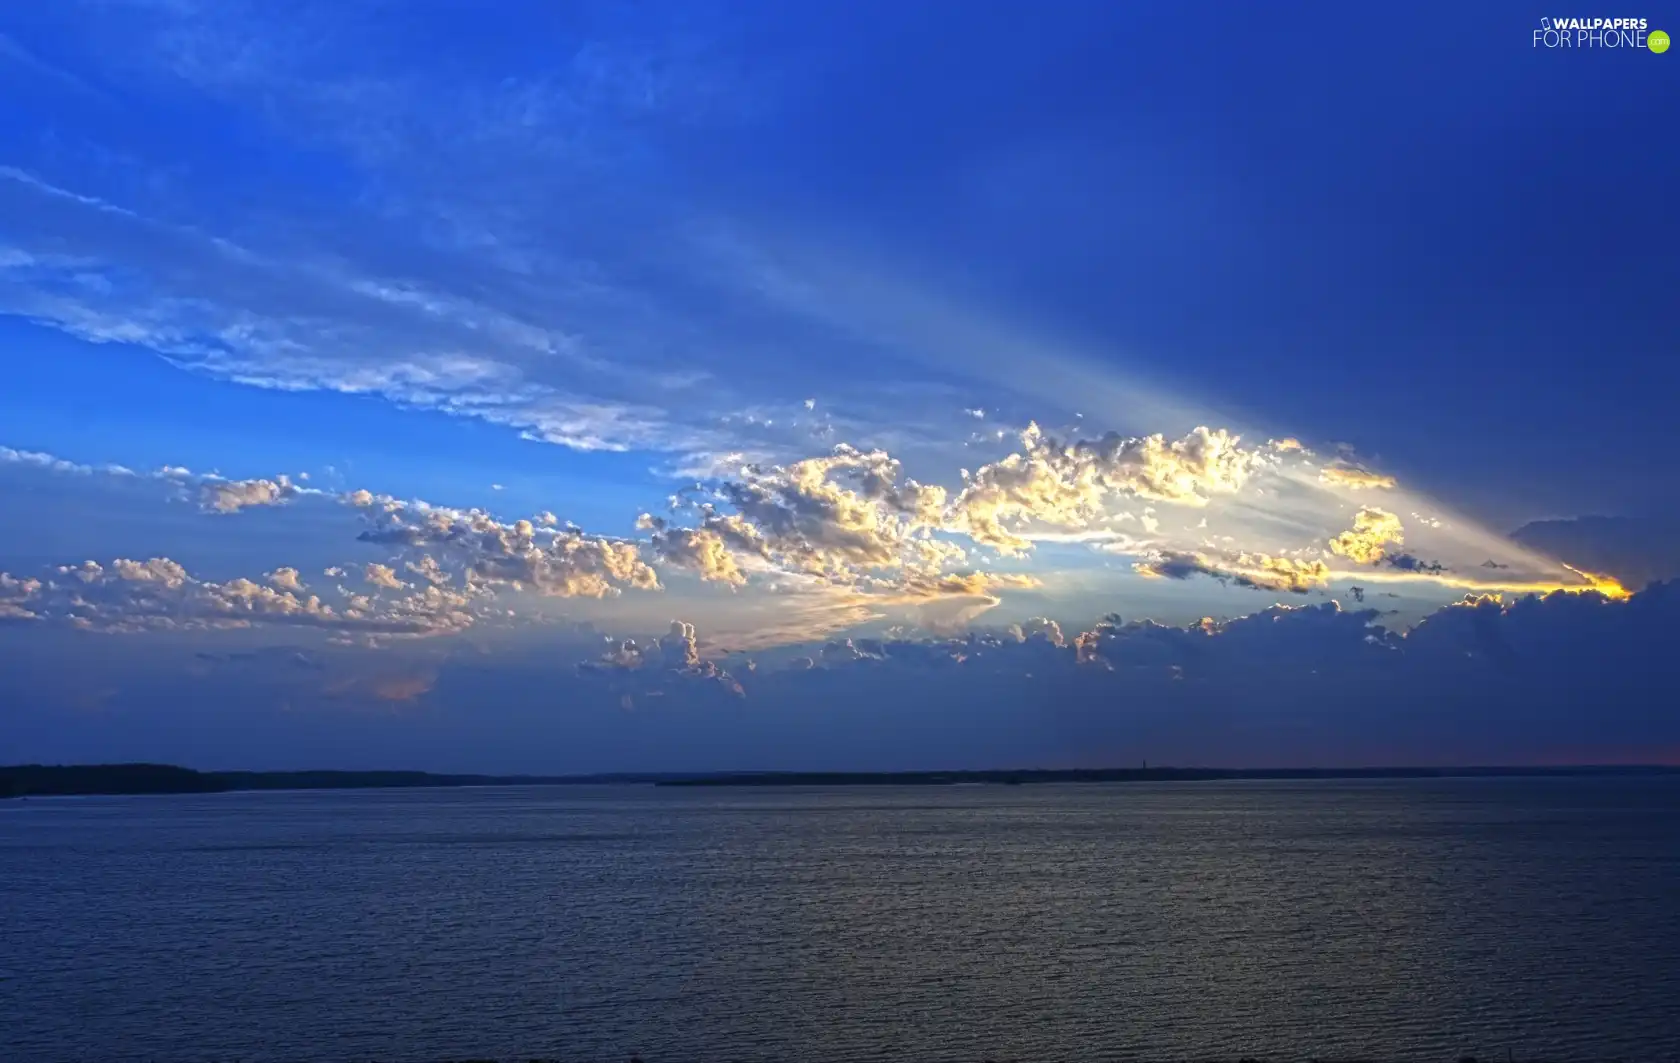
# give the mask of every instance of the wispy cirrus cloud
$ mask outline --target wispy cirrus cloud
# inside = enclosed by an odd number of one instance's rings
[[[221,217],[179,180],[116,182],[110,191],[40,169],[0,168],[0,208],[14,220],[0,270],[0,308],[92,341],[144,346],[191,370],[259,387],[379,395],[395,403],[491,421],[538,439],[580,449],[725,450],[744,433],[717,423],[726,411],[750,404],[745,381],[693,357],[671,359],[671,347],[729,349],[730,339],[708,335],[677,290],[649,290],[643,256],[624,251],[627,227],[657,244],[670,223],[648,148],[666,133],[734,120],[761,105],[700,18],[620,25],[580,14],[574,32],[554,39],[540,75],[480,77],[466,68],[442,85],[436,69],[370,59],[382,13],[306,5],[279,20],[258,9],[139,4],[88,18],[83,49],[109,60],[108,74],[140,95],[187,86],[302,152],[340,159],[364,190],[359,201],[340,201],[331,219],[293,213],[288,196],[266,188],[261,210]]]

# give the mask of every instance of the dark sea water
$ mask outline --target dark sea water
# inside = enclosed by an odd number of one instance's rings
[[[1680,1059],[1680,781],[1655,779],[1496,780],[774,790],[535,788],[60,799],[0,803],[0,1060],[436,1060],[469,1056],[666,1061],[1275,1058],[1557,1059]]]

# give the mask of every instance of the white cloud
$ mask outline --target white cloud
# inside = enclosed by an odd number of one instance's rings
[[[132,471],[120,466],[97,467],[73,462],[42,452],[20,450],[0,445],[0,463],[28,467],[44,471],[74,475],[91,475],[97,472],[105,472],[117,475],[132,475]]]

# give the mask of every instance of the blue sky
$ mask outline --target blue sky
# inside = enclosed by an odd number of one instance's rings
[[[1217,701],[1237,674],[1199,675],[1173,658],[1141,677],[1100,658],[1122,619],[1178,626],[1329,608],[1402,657],[1408,629],[1463,630],[1495,667],[1485,629],[1447,620],[1468,595],[1607,595],[1609,613],[1559,612],[1586,624],[1626,625],[1626,594],[1603,564],[1508,538],[1536,518],[1676,519],[1674,321],[1677,60],[1640,49],[1536,49],[1531,33],[1551,8],[1047,4],[297,4],[134,2],[43,4],[0,14],[0,374],[0,648],[22,756],[355,762],[551,766],[530,741],[569,743],[568,769],[800,764],[834,743],[817,717],[769,726],[731,702],[702,747],[636,717],[649,698],[827,705],[864,669],[904,669],[930,646],[973,662],[1044,642],[1082,679],[1021,688],[985,747],[944,747],[961,706],[900,691],[924,718],[902,761],[995,761],[1017,748],[1066,759],[1044,705],[1167,677]],[[1168,743],[1185,758],[1423,756],[1398,745]],[[496,715],[489,689],[519,698],[575,690],[566,718]],[[1680,749],[1638,712],[1602,749]],[[260,708],[203,729],[191,710],[243,688]],[[1593,746],[1561,716],[1551,756]],[[1639,12],[1655,28],[1680,24],[1673,7]],[[80,674],[19,662],[90,661]],[[1486,742],[1478,756],[1541,756]]]

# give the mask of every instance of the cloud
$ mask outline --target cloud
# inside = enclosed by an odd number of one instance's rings
[[[969,475],[954,504],[953,523],[980,544],[1010,555],[1024,554],[1032,545],[1020,532],[1031,525],[1075,530],[1089,527],[1105,513],[1110,498],[1118,496],[1189,506],[1206,506],[1212,497],[1237,491],[1246,483],[1260,462],[1257,455],[1240,447],[1240,438],[1228,432],[1200,427],[1178,440],[1169,441],[1161,434],[1129,438],[1113,433],[1097,439],[1064,443],[1045,435],[1034,423],[1022,435],[1022,450]]]
[[[224,514],[231,514],[250,507],[281,505],[297,496],[300,491],[285,475],[271,479],[231,480],[207,479],[200,485],[200,505],[206,511]]]
[[[298,570],[291,567],[281,567],[267,574],[266,579],[276,589],[296,595],[305,592],[306,588],[301,581]]]
[[[611,690],[620,695],[620,703],[626,707],[634,706],[635,699],[666,695],[672,684],[696,683],[716,688],[738,697],[746,696],[745,689],[737,678],[713,661],[702,658],[694,625],[683,621],[672,621],[666,634],[655,638],[625,638],[593,660],[578,665],[579,675],[602,677],[611,679]]]
[[[6,446],[0,446],[0,464],[28,467],[43,471],[84,476],[99,473],[121,476],[134,476],[133,471],[118,465],[94,466],[73,462],[42,452],[21,450]]]
[[[26,604],[35,599],[42,589],[42,583],[35,579],[15,577],[0,571],[0,620],[28,620],[37,619],[39,615]]]
[[[1134,570],[1147,577],[1182,580],[1201,575],[1249,589],[1285,591],[1300,594],[1325,585],[1331,577],[1329,567],[1322,560],[1293,558],[1241,553],[1228,557],[1216,557],[1200,552],[1156,551],[1134,565]]]
[[[468,589],[502,586],[531,589],[548,596],[600,598],[618,595],[625,589],[658,590],[660,585],[655,571],[641,559],[638,544],[589,535],[576,528],[540,528],[527,519],[503,523],[480,511],[461,511],[389,501],[380,509],[365,491],[352,496],[374,525],[359,536],[362,541],[435,554],[434,564],[462,566]]]
[[[739,585],[747,582],[736,556],[731,552],[723,536],[711,528],[694,528],[672,527],[666,519],[644,513],[638,518],[637,527],[650,532],[654,554],[666,563],[697,572],[703,580]]]
[[[423,555],[416,561],[405,562],[405,569],[431,585],[440,587],[453,582],[454,576],[443,568],[435,559],[428,555]]]
[[[282,505],[301,496],[325,496],[325,491],[301,486],[284,474],[268,478],[233,480],[214,474],[198,474],[185,467],[165,465],[149,473],[138,473],[123,465],[111,463],[93,465],[70,461],[51,454],[0,446],[0,463],[55,474],[77,476],[102,476],[125,481],[153,481],[163,485],[173,493],[196,484],[199,506],[205,513],[230,514],[251,507]]]
[[[337,205],[327,224],[284,211],[229,229],[178,223],[177,197],[192,200],[198,180],[171,167],[160,143],[139,138],[141,173],[121,203],[14,168],[0,168],[0,204],[16,244],[0,277],[0,309],[91,341],[145,345],[185,369],[258,387],[379,395],[395,403],[507,425],[536,438],[585,449],[692,448],[716,442],[710,414],[672,401],[706,370],[667,364],[668,337],[698,331],[710,316],[621,279],[635,270],[634,256],[614,249],[623,225],[668,226],[668,204],[635,193],[643,140],[714,110],[663,96],[679,85],[715,103],[724,97],[725,72],[676,74],[700,62],[694,31],[640,27],[631,41],[593,27],[587,44],[541,76],[512,78],[396,68],[368,61],[377,38],[359,38],[356,18],[311,18],[307,33],[291,22],[180,5],[143,5],[125,13],[122,41],[108,39],[102,24],[86,24],[82,47],[121,54],[111,61],[139,86],[167,84],[227,113],[257,120],[291,146],[369,177],[377,191]],[[631,86],[661,95],[652,107]],[[686,44],[656,43],[669,33]]]
[[[371,694],[379,700],[393,702],[411,702],[430,692],[435,685],[436,677],[434,673],[423,673],[409,676],[382,678],[371,684]]]
[[[1381,558],[1382,562],[1394,568],[1407,572],[1429,574],[1439,574],[1445,572],[1445,566],[1439,561],[1426,562],[1412,553],[1386,554]]]
[[[1372,472],[1357,465],[1343,461],[1336,461],[1324,468],[1320,474],[1320,481],[1331,486],[1348,488],[1356,490],[1365,489],[1393,489],[1398,485],[1394,477]]]
[[[216,704],[199,719],[233,739],[261,735],[252,753],[292,759],[329,738],[361,736],[361,757],[457,770],[481,762],[490,770],[714,770],[720,767],[875,769],[975,766],[1250,765],[1511,763],[1603,759],[1654,759],[1680,747],[1680,721],[1670,709],[1680,670],[1669,643],[1680,624],[1680,586],[1660,585],[1624,601],[1563,593],[1505,601],[1480,596],[1437,610],[1409,630],[1388,627],[1375,609],[1275,606],[1238,619],[1172,625],[1110,615],[1057,642],[1047,625],[1025,640],[1003,630],[920,638],[835,635],[798,654],[774,656],[751,670],[680,621],[634,637],[636,654],[558,651],[550,641],[528,654],[506,648],[444,655],[447,645],[409,644],[378,656],[321,648],[263,651],[260,661],[204,661],[209,674],[188,679],[167,645],[144,652],[151,678],[124,671],[122,685],[154,683],[145,700],[119,695],[105,707],[114,725],[150,720],[160,697],[180,706]],[[369,732],[353,709],[389,707],[428,684],[426,727]],[[0,700],[41,706],[44,722],[90,687],[23,691],[24,670],[0,667]],[[94,760],[102,732],[64,722],[57,747]],[[282,699],[294,708],[282,714],[264,709]],[[167,759],[180,746],[147,746]],[[107,672],[91,689],[111,687]]]
[[[973,518],[985,505],[973,489],[998,470],[1029,461],[1019,453],[987,467],[953,498],[943,487],[909,478],[891,454],[840,444],[824,455],[784,464],[728,465],[673,497],[669,517],[643,513],[636,523],[642,541],[590,534],[544,510],[531,520],[510,520],[360,489],[333,493],[295,484],[283,476],[237,482],[169,466],[150,474],[114,473],[104,479],[157,483],[166,496],[183,488],[346,506],[363,524],[360,541],[388,549],[387,557],[324,567],[330,580],[354,570],[365,586],[324,590],[322,600],[354,625],[369,617],[415,622],[395,615],[394,598],[420,616],[452,612],[462,624],[545,624],[553,620],[528,595],[599,600],[662,587],[656,568],[737,590],[707,619],[719,637],[744,650],[833,640],[855,627],[880,621],[956,636],[1012,594],[1041,587],[1033,571],[987,571],[973,564]],[[1300,595],[1339,579],[1362,584],[1407,581],[1423,593],[1448,589],[1497,594],[1597,588],[1613,596],[1626,594],[1613,580],[1549,565],[1520,551],[1494,554],[1508,569],[1477,568],[1497,542],[1458,536],[1463,520],[1426,522],[1415,529],[1428,553],[1399,551],[1399,519],[1382,509],[1361,509],[1352,529],[1329,536],[1344,504],[1301,476],[1309,467],[1274,441],[1248,459],[1220,458],[1234,442],[1211,430],[1195,431],[1174,444],[1161,437],[1101,437],[1106,443],[1051,444],[1029,429],[1026,447],[1051,484],[1074,501],[1029,505],[995,527],[1029,545],[1054,543],[1127,556],[1137,575],[1183,580],[1198,575],[1239,587]],[[10,464],[79,477],[112,469],[14,449]],[[1135,510],[1116,505],[1139,497],[1134,481],[1149,495],[1191,493],[1197,526],[1189,527],[1161,500]],[[295,587],[272,558],[264,558],[258,583],[306,600],[301,573]],[[1477,580],[1457,575],[1436,552],[1455,543],[1478,551],[1460,562],[1489,575]],[[1323,562],[1330,555],[1350,557],[1361,570],[1337,573]],[[8,601],[10,618],[33,608]]]
[[[377,563],[368,563],[364,568],[363,578],[365,582],[372,586],[384,589],[399,590],[407,589],[407,585],[398,578],[395,571],[392,567]]]
[[[1015,626],[1012,630],[1022,641],[1038,639],[1060,648],[1066,644],[1061,627],[1056,621],[1041,617],[1032,617]]]
[[[1399,517],[1380,508],[1361,508],[1355,516],[1352,528],[1339,534],[1329,541],[1329,549],[1335,554],[1362,564],[1376,564],[1384,559],[1386,546],[1403,544],[1404,538],[1403,530]]]
[[[898,483],[899,463],[881,450],[864,452],[843,444],[827,457],[811,458],[785,466],[748,466],[739,479],[722,481],[717,492],[742,523],[717,522],[716,528],[738,528],[736,543],[749,551],[778,559],[787,567],[814,574],[841,574],[855,569],[898,566],[910,532],[939,524],[945,499],[945,489],[909,481]]]
[[[842,443],[825,456],[809,458],[786,465],[747,465],[677,500],[676,509],[697,521],[693,527],[678,526],[672,519],[643,514],[637,526],[652,533],[654,551],[663,561],[698,572],[705,579],[740,586],[753,574],[807,577],[840,585],[886,589],[898,584],[905,593],[929,594],[942,577],[940,569],[963,558],[962,549],[931,537],[944,520],[946,489],[901,478],[900,464],[883,450],[863,451]]]
[[[257,649],[196,650],[185,669],[201,687],[230,688],[246,715],[262,704],[277,706],[296,719],[298,709],[327,708],[336,716],[353,707],[390,707],[415,703],[437,687],[441,657],[427,653],[371,655],[331,644],[304,646],[284,644]]]
[[[899,602],[950,597],[975,597],[991,599],[995,592],[1008,589],[1032,589],[1042,585],[1038,577],[1025,573],[1006,573],[975,571],[942,572],[914,571],[889,580],[863,580],[860,584],[863,588],[877,590],[888,600]]]
[[[1511,538],[1525,546],[1592,571],[1610,574],[1629,586],[1640,587],[1650,582],[1680,577],[1680,518],[1592,517],[1530,522],[1512,533]]]
[[[1680,585],[1662,585],[1622,602],[1591,593],[1528,596],[1509,602],[1478,596],[1433,612],[1410,631],[1387,629],[1375,609],[1345,610],[1334,602],[1294,608],[1278,605],[1244,617],[1176,626],[1109,616],[1063,644],[973,631],[956,639],[833,639],[821,649],[822,668],[761,669],[748,688],[751,698],[801,705],[799,749],[825,748],[843,765],[883,765],[866,752],[889,727],[908,767],[940,757],[978,765],[1045,763],[1102,766],[1135,762],[1263,765],[1503,762],[1552,759],[1607,743],[1626,749],[1676,747],[1680,724],[1666,708],[1680,682],[1680,666],[1665,645],[1680,622]],[[917,707],[963,705],[962,726],[953,728],[949,714]]]
[[[169,558],[157,557],[145,561],[119,558],[104,565],[93,560],[59,567],[45,580],[0,574],[0,597],[17,613],[28,612],[32,618],[87,630],[119,633],[249,628],[256,626],[304,626],[349,633],[384,635],[429,635],[459,631],[476,620],[464,597],[427,593],[376,604],[352,595],[335,605],[303,590],[294,569],[277,569],[262,584],[241,577],[218,583],[193,577],[183,565]]]

